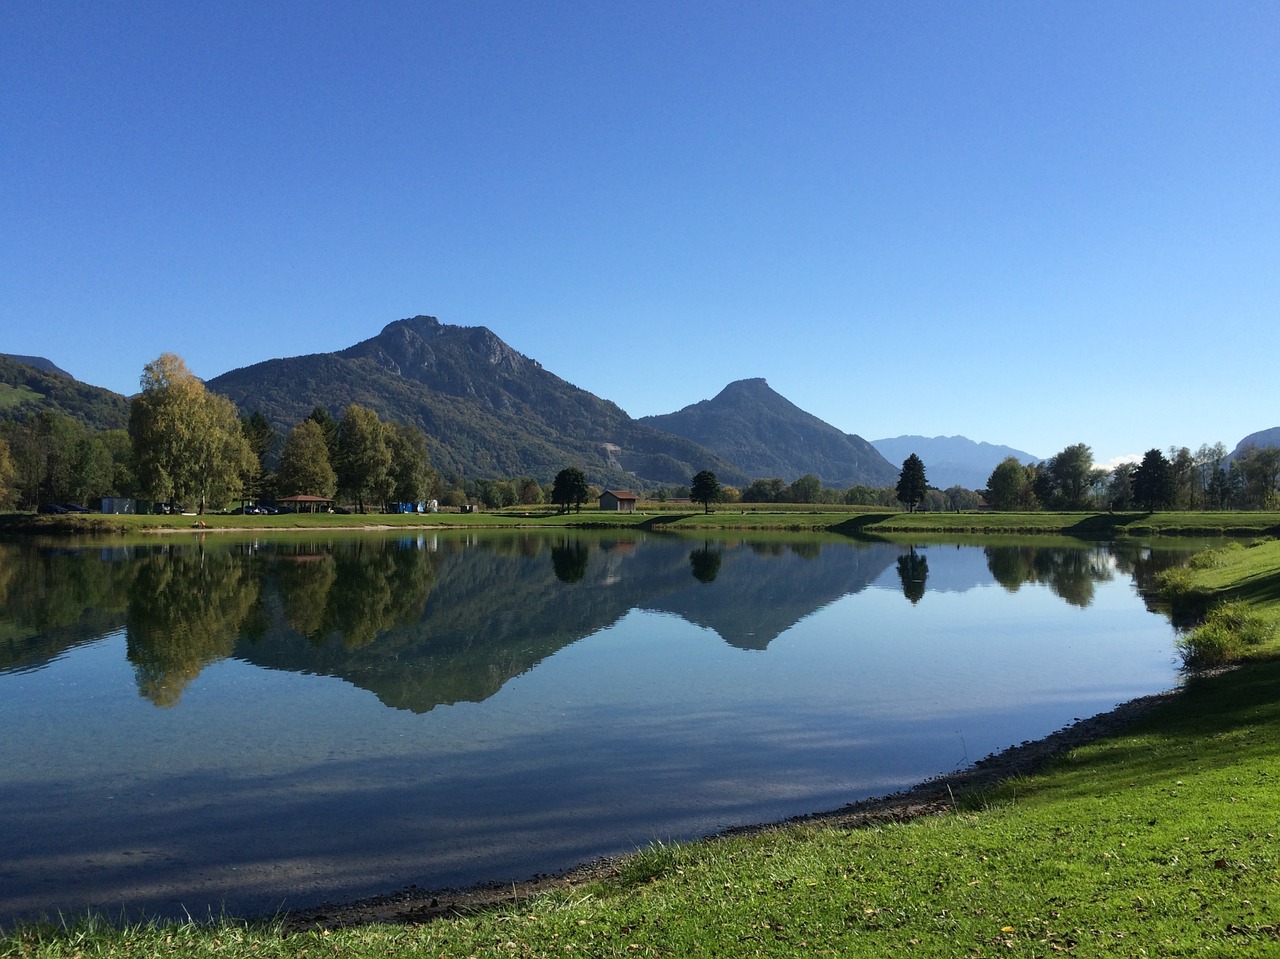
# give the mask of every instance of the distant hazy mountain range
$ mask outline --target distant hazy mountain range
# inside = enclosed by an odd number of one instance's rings
[[[1006,446],[974,441],[962,436],[941,436],[930,438],[919,436],[902,436],[871,441],[872,445],[889,461],[900,469],[903,461],[914,452],[925,463],[927,483],[940,489],[958,486],[968,489],[984,489],[995,466],[1011,455],[1024,464],[1039,462],[1039,458],[1023,451]]]
[[[913,452],[924,461],[931,486],[982,489],[995,466],[1008,455],[1030,463],[1038,458],[1017,449],[956,437],[905,436],[872,441],[846,433],[795,406],[758,378],[733,381],[716,396],[668,414],[634,419],[614,403],[576,387],[513,349],[487,328],[444,325],[432,317],[420,316],[389,323],[379,334],[340,351],[271,360],[228,372],[207,381],[208,388],[232,399],[244,414],[261,411],[283,435],[320,405],[338,417],[350,402],[370,407],[384,419],[415,424],[428,436],[433,463],[446,474],[483,478],[529,475],[546,482],[568,464],[582,468],[590,481],[606,487],[645,490],[661,485],[686,485],[698,470],[712,469],[724,485],[745,486],[754,479],[778,477],[788,482],[810,473],[832,488],[895,484],[902,462]],[[123,428],[127,423],[128,399],[113,392],[79,382],[42,357],[0,356],[0,417],[14,417],[39,408],[59,409],[96,429]],[[1247,436],[1242,445],[1280,443],[1279,428]]]

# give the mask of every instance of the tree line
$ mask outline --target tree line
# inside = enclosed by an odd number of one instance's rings
[[[202,512],[238,501],[254,502],[299,494],[341,499],[361,510],[391,502],[420,502],[434,497],[440,482],[429,462],[426,437],[415,426],[382,422],[373,410],[352,403],[338,419],[321,406],[282,438],[261,413],[241,416],[229,399],[209,392],[180,357],[167,352],[144,367],[140,393],[130,402],[128,428],[95,433],[65,414],[45,409],[24,420],[7,422],[0,430],[0,503],[27,509],[50,503],[89,503],[104,497],[124,497]]]
[[[1109,470],[1095,465],[1089,445],[1073,444],[1042,463],[1024,464],[1011,456],[999,464],[989,477],[985,497],[992,507],[999,510],[1084,509],[1141,510],[1181,509],[1194,510],[1258,509],[1273,510],[1280,506],[1280,447],[1250,447],[1230,458],[1224,444],[1204,444],[1194,453],[1187,447],[1172,447],[1166,452],[1153,447],[1137,462],[1124,462]]]
[[[374,410],[352,403],[337,417],[321,406],[282,437],[260,412],[242,416],[230,400],[209,392],[178,356],[167,352],[143,368],[140,393],[130,402],[128,428],[95,432],[65,413],[49,410],[0,423],[0,507],[34,508],[45,503],[88,503],[113,495],[202,511],[236,502],[265,502],[300,494],[340,500],[362,511],[389,503],[418,503],[435,499],[446,508],[480,504],[491,509],[551,503],[563,510],[576,509],[600,493],[578,467],[566,467],[549,484],[531,476],[506,479],[442,478],[431,464],[425,435],[414,425],[381,421]],[[971,510],[985,504],[997,510],[1274,509],[1280,506],[1280,447],[1249,448],[1230,458],[1222,443],[1147,451],[1141,460],[1106,469],[1095,465],[1090,447],[1079,442],[1038,463],[1023,463],[1012,456],[993,468],[984,490],[931,487],[924,463],[913,453],[905,462],[895,487],[830,489],[811,473],[789,482],[777,477],[756,479],[743,489],[720,485],[713,472],[701,470],[688,485],[647,491],[657,500],[688,498],[705,506],[723,502],[869,506],[944,511]]]

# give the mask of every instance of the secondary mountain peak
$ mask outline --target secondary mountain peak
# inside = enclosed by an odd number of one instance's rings
[[[753,478],[777,477],[789,482],[807,474],[815,475],[828,486],[843,487],[861,484],[876,486],[890,485],[897,479],[897,470],[860,436],[846,433],[802,410],[768,386],[764,377],[732,381],[712,399],[700,401],[674,413],[642,418],[639,422],[690,440],[739,465]]]

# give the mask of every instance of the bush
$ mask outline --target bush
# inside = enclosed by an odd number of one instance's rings
[[[1208,612],[1204,623],[1179,638],[1176,645],[1186,667],[1201,668],[1222,665],[1240,658],[1248,648],[1259,646],[1271,638],[1275,628],[1241,602],[1229,600]]]
[[[1243,550],[1244,546],[1238,542],[1233,542],[1224,546],[1204,550],[1194,555],[1188,563],[1189,568],[1199,570],[1217,568],[1221,566],[1234,554]]]

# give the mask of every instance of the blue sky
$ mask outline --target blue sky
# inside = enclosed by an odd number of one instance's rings
[[[417,313],[490,330],[553,372],[639,416],[673,411],[757,375],[806,411],[861,437],[959,434],[1048,456],[1071,443],[1088,442],[1099,462],[1173,444],[1227,443],[1280,423],[1276,383],[1280,327],[1280,6],[1267,2],[793,2],[73,3],[8,0],[0,10],[0,352],[45,355],[81,379],[129,394],[147,361],[171,350],[204,377],[273,357],[341,349]]]

